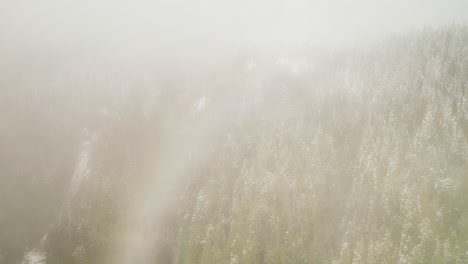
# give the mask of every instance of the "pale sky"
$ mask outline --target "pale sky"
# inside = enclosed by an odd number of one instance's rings
[[[221,0],[25,0],[5,0],[0,3],[0,32],[2,39],[0,46],[4,51],[35,50],[59,50],[72,51],[85,49],[124,52],[160,52],[166,54],[182,52],[196,52],[200,50],[217,50],[251,48],[272,48],[282,46],[342,47],[364,43],[396,33],[402,33],[427,26],[433,26],[468,22],[468,0],[321,0],[237,0],[233,1]]]

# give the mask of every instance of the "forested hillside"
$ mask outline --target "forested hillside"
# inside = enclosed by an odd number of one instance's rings
[[[468,263],[468,28],[464,25],[437,29],[428,29],[385,39],[368,47],[335,52],[315,50],[281,54],[246,52],[228,63],[191,71],[193,65],[172,72],[158,71],[159,67],[106,66],[92,59],[75,62],[60,68],[52,63],[46,67],[31,66],[26,73],[13,71],[0,82],[12,88],[0,90],[0,144],[0,263],[33,263],[40,260],[49,264],[108,263],[334,263]]]

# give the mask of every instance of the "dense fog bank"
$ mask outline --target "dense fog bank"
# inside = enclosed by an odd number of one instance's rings
[[[156,263],[468,263],[468,30],[466,26],[455,26],[427,29],[385,38],[363,48],[328,50],[316,48],[280,51],[250,49],[234,53],[203,53],[172,58],[158,54],[143,56],[138,51],[115,57],[113,51],[67,55],[48,58],[47,53],[5,54],[9,64],[3,63],[0,81],[0,263]]]

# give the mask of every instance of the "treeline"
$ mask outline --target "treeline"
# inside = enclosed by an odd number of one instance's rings
[[[362,52],[353,52],[337,58],[332,64],[316,64],[325,80],[311,74],[279,80],[270,85],[283,85],[285,89],[280,101],[265,96],[265,116],[253,112],[257,119],[255,127],[245,130],[242,126],[227,137],[216,158],[210,164],[210,170],[199,173],[186,197],[186,208],[181,211],[173,248],[175,263],[466,263],[468,259],[468,214],[467,210],[468,166],[468,32],[466,28],[455,26],[447,29],[429,30],[389,40]]]

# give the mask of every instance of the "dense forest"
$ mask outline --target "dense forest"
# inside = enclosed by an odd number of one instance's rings
[[[275,54],[246,51],[229,62],[191,71],[196,64],[169,71],[161,71],[154,65],[113,64],[96,58],[55,62],[44,65],[19,63],[0,78],[0,165],[0,263],[47,264],[112,263],[331,263],[468,263],[468,28],[463,25],[435,29],[426,29],[384,39],[367,47],[335,51],[312,50]]]

